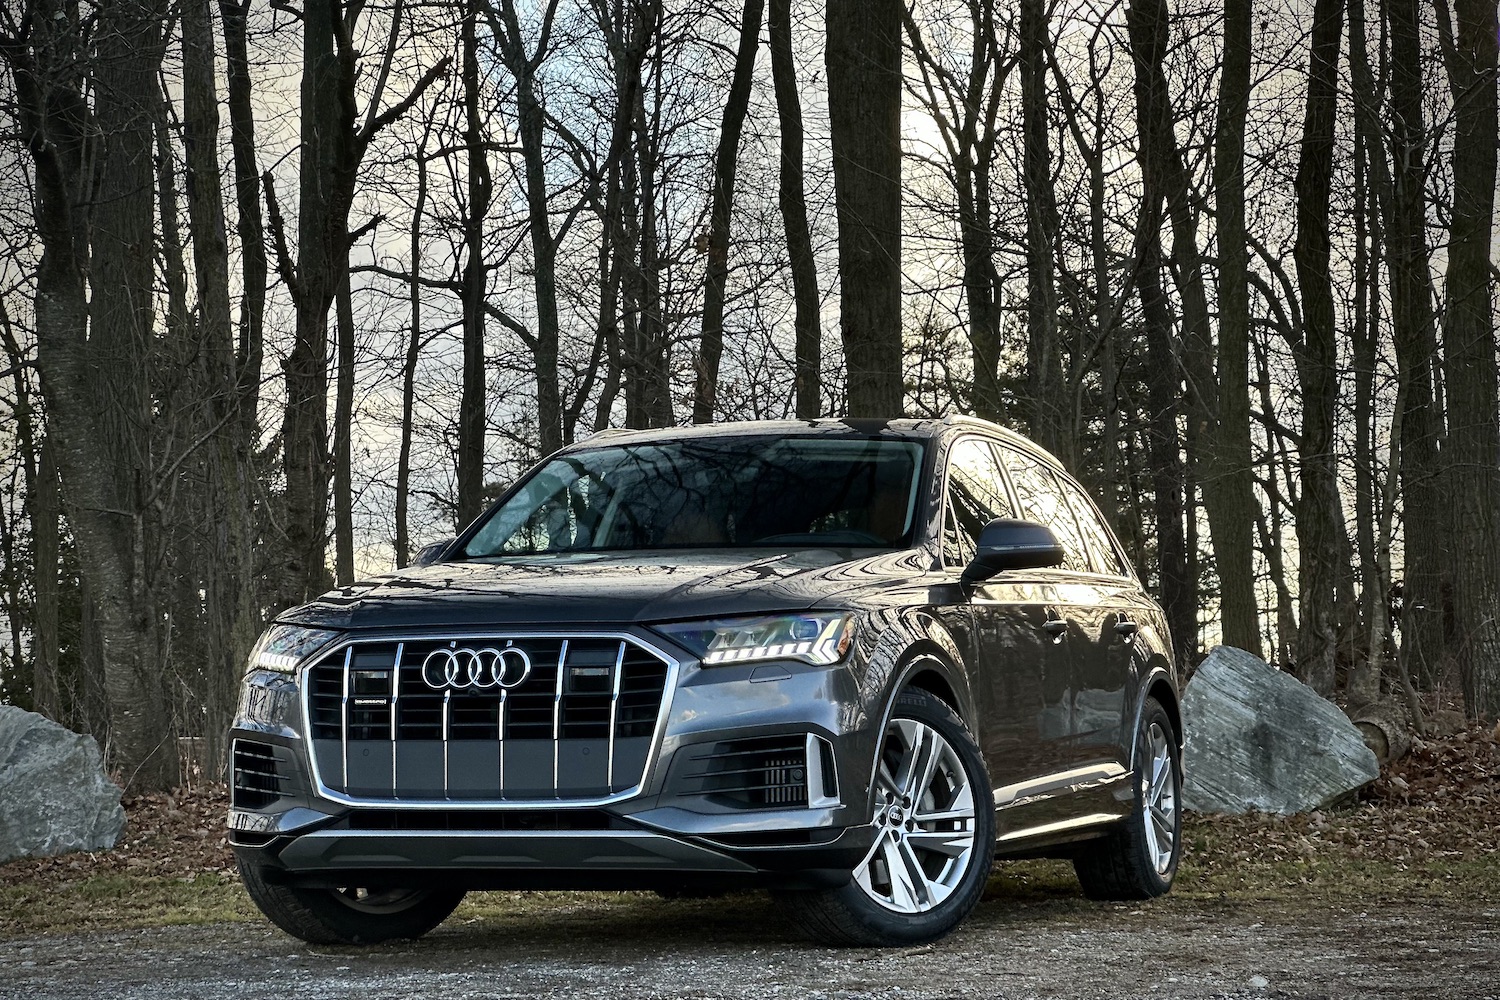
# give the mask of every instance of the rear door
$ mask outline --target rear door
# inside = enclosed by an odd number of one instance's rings
[[[1069,735],[1056,769],[1128,761],[1126,713],[1135,684],[1136,667],[1133,649],[1134,615],[1139,615],[1139,587],[1095,505],[1076,482],[1032,456],[1007,447],[1003,454],[1023,517],[1049,525],[1068,554],[1057,583],[1058,614],[1066,620],[1070,649],[1070,685],[1063,701]]]

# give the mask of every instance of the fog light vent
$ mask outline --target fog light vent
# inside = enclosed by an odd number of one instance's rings
[[[231,802],[234,808],[261,809],[271,805],[286,795],[283,776],[279,772],[274,747],[254,741],[235,739],[232,749],[232,773]]]
[[[678,764],[676,788],[680,794],[701,795],[724,804],[747,808],[792,808],[809,805],[809,781],[816,778],[813,798],[824,799],[823,759],[816,747],[811,768],[808,754],[810,737],[800,734],[726,741],[688,748],[685,764]]]

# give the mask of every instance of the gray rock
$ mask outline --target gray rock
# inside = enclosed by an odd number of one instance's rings
[[[1183,802],[1186,808],[1201,812],[1242,813],[1254,810],[1287,814],[1321,808],[1378,777],[1378,762],[1357,729],[1337,707],[1295,679],[1243,650],[1221,646],[1213,650],[1188,684],[1181,705],[1185,737]]]
[[[123,830],[126,816],[120,804],[121,790],[106,776],[95,739],[75,733],[40,716],[12,706],[0,705],[0,863],[26,856],[50,856],[72,852],[102,850],[115,846]]]

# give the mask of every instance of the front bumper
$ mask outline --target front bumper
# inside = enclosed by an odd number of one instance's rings
[[[256,865],[269,880],[312,885],[444,883],[471,888],[602,888],[743,883],[802,887],[844,883],[872,843],[866,798],[874,752],[873,727],[851,668],[778,663],[701,668],[687,661],[676,679],[661,735],[638,792],[621,801],[577,803],[563,800],[359,802],[328,794],[311,770],[297,683],[281,674],[251,673],[233,732],[237,786],[241,784],[240,766],[269,773],[253,796],[237,792],[229,817],[230,840],[241,863]],[[806,749],[806,758],[796,770],[779,758],[774,773],[802,781],[801,798],[788,798],[783,789],[747,790],[719,778],[713,756],[769,745]]]

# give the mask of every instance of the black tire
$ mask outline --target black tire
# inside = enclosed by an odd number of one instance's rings
[[[465,895],[463,890],[427,889],[318,889],[278,885],[266,881],[259,866],[240,860],[239,871],[248,894],[267,918],[288,934],[314,945],[354,945],[373,944],[389,940],[417,938],[436,927],[451,914]]]
[[[800,932],[818,942],[838,946],[899,946],[928,942],[949,933],[975,908],[988,881],[995,850],[995,823],[992,788],[978,746],[960,718],[942,701],[919,690],[905,690],[897,697],[882,740],[882,768],[871,780],[871,824],[879,831],[872,853],[853,873],[849,884],[833,889],[782,893],[787,915]],[[942,755],[918,801],[901,806],[887,787],[891,761],[902,760],[902,723],[910,730],[915,722],[940,736],[951,755],[939,748],[933,753]],[[877,901],[881,885],[888,886],[893,897],[898,890],[881,845],[887,845],[901,857],[920,858],[924,873],[937,881],[937,890],[947,895],[917,912],[902,912],[896,899]],[[948,833],[962,843],[972,831],[972,847],[949,867],[940,853],[915,844],[922,834]],[[961,800],[972,804],[972,818],[923,820],[924,808],[932,814],[963,812],[952,807]],[[934,882],[924,879],[916,893],[933,893]],[[899,814],[904,821],[894,824],[889,818]]]
[[[1103,839],[1082,845],[1074,857],[1074,867],[1086,897],[1098,900],[1143,900],[1163,895],[1171,889],[1180,860],[1182,847],[1181,824],[1181,756],[1176,733],[1164,708],[1153,698],[1147,698],[1135,738],[1137,766],[1133,775],[1134,807],[1131,816]],[[1153,763],[1160,757],[1162,735],[1165,739],[1165,756],[1170,769],[1162,776],[1153,775]],[[1154,817],[1150,801],[1154,788],[1161,788]],[[1165,811],[1171,815],[1163,818],[1163,797],[1171,796]],[[1162,832],[1170,830],[1170,845],[1163,844]],[[1158,786],[1154,780],[1168,779],[1168,784]]]

